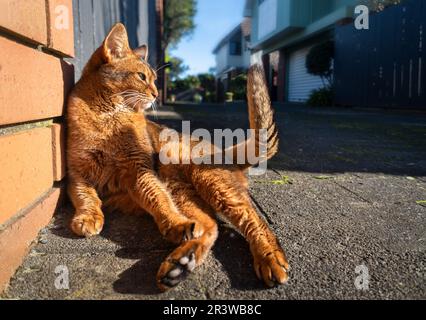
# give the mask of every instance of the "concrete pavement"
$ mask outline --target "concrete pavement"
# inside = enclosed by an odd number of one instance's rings
[[[104,230],[99,237],[88,239],[77,239],[66,226],[73,212],[70,206],[63,207],[48,227],[40,233],[39,238],[2,297],[22,299],[393,299],[426,299],[426,204],[419,201],[426,200],[426,115],[344,109],[317,109],[295,106],[278,106],[276,116],[281,135],[281,152],[270,164],[266,176],[251,178],[250,192],[260,212],[276,233],[286,251],[291,265],[290,280],[285,286],[267,290],[254,274],[251,256],[246,242],[234,231],[226,226],[220,227],[220,236],[206,263],[177,288],[165,294],[159,293],[155,285],[155,276],[160,263],[174,247],[161,238],[150,217],[125,216],[119,213],[108,213]],[[191,128],[235,128],[247,126],[245,106],[228,105],[224,106],[176,106],[158,114],[158,121],[179,129],[183,120],[192,120]],[[69,269],[70,286],[68,290],[55,289],[55,268],[62,265]]]

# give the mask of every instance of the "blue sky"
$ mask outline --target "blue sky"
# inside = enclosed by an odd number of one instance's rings
[[[207,72],[210,67],[215,67],[215,60],[212,51],[218,42],[229,32],[243,20],[243,12],[245,0],[198,0],[197,10],[198,9],[195,19],[196,29],[193,35],[189,38],[183,39],[179,44],[176,49],[171,51],[171,55],[182,58],[185,64],[191,67],[187,74],[197,74],[203,72]]]

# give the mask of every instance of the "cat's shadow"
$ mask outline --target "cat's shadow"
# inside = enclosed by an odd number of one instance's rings
[[[161,293],[156,284],[156,276],[159,266],[175,247],[163,239],[151,217],[147,215],[128,215],[115,212],[106,214],[105,225],[99,240],[93,241],[94,247],[105,240],[112,241],[120,247],[115,253],[118,258],[137,261],[132,266],[121,273],[113,284],[114,292],[126,294],[157,295]],[[214,276],[216,272],[225,272],[230,282],[232,288],[240,290],[260,290],[264,289],[253,270],[252,258],[246,241],[234,231],[222,226],[219,231],[219,236],[209,259],[216,258],[222,266],[222,271],[207,269],[209,276]],[[73,239],[78,239],[68,227],[73,209],[62,210],[60,219],[55,219],[56,226],[51,231],[58,236]]]

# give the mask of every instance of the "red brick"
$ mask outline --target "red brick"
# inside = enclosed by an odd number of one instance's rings
[[[8,39],[0,37],[0,52],[5,53],[1,55],[0,64],[0,125],[10,124],[33,120],[45,119],[60,116],[63,114],[65,98],[73,83],[73,70],[72,66],[57,58],[17,43]]]
[[[38,128],[13,135],[0,137],[0,225],[4,223],[13,216],[20,210],[26,207],[41,195],[51,188],[53,184],[53,173],[52,132],[51,128]]]
[[[48,224],[52,217],[60,200],[61,189],[55,188],[50,190],[46,196],[34,206],[30,208],[14,221],[6,226],[0,232],[0,293],[5,289],[10,279],[21,264],[28,251],[31,244],[36,238],[40,230]]]
[[[45,0],[1,0],[0,17],[0,26],[33,41],[46,45],[47,43],[47,28],[46,5]]]
[[[52,140],[53,162],[53,177],[55,181],[60,181],[64,178],[66,173],[65,164],[65,133],[64,127],[60,124],[55,124],[51,126],[52,132]]]
[[[48,47],[60,52],[68,56],[74,56],[74,43],[73,20],[73,13],[72,0],[49,0],[49,12],[50,20],[49,27],[50,29],[48,43]]]

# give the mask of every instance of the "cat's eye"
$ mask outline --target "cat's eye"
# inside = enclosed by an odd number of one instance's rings
[[[139,76],[142,81],[146,81],[146,75],[143,73],[139,73]]]

